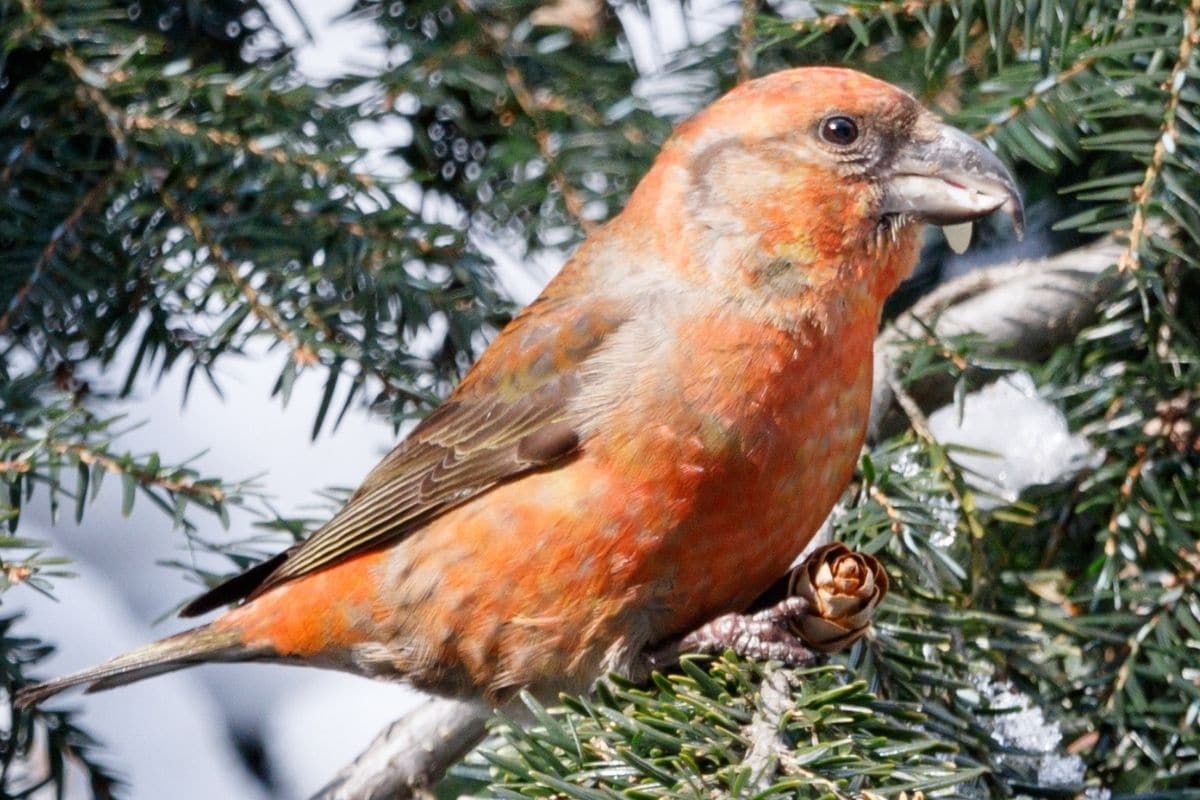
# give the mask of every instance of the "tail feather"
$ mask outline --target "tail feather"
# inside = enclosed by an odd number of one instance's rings
[[[250,659],[264,654],[243,644],[238,631],[229,629],[219,630],[206,625],[158,641],[116,657],[100,665],[53,680],[21,689],[16,695],[15,704],[21,708],[36,705],[50,697],[72,687],[87,684],[87,692],[104,690],[207,661],[234,661]]]

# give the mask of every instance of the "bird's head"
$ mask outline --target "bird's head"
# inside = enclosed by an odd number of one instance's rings
[[[941,121],[903,90],[858,72],[839,68],[799,68],[776,73],[741,85],[678,127],[629,205],[636,215],[653,214],[668,246],[695,243],[690,259],[703,258],[710,272],[736,266],[745,281],[788,281],[807,285],[834,273],[869,285],[873,295],[885,296],[913,266],[921,223],[952,225],[971,222],[1002,208],[1021,232],[1022,206],[1013,178],[1000,160],[982,144]]]

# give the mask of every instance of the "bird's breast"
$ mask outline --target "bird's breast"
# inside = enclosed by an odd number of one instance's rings
[[[607,434],[588,443],[596,458],[624,478],[623,496],[642,516],[651,508],[658,522],[629,577],[653,596],[662,613],[652,621],[654,639],[680,633],[722,612],[745,607],[790,565],[823,521],[851,477],[858,457],[869,409],[872,343],[877,317],[870,313],[836,318],[831,327],[788,330],[762,326],[757,320],[718,315],[678,332],[678,342],[649,374],[629,378],[655,390],[631,395],[632,406],[613,418]]]

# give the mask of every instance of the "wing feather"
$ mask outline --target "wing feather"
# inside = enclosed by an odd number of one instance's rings
[[[578,447],[579,435],[570,417],[570,402],[580,388],[579,367],[624,320],[614,309],[593,301],[584,310],[545,296],[505,329],[455,391],[372,470],[344,508],[312,536],[266,563],[225,581],[186,606],[181,613],[192,617],[230,602],[253,597],[278,584],[327,567],[353,555],[412,535],[435,517],[505,481],[565,462]]]

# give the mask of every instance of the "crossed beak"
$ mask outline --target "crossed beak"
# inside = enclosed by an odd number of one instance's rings
[[[939,122],[922,125],[929,135],[915,137],[896,152],[889,178],[885,182],[881,214],[900,214],[946,228],[947,236],[956,251],[964,238],[969,243],[972,222],[1001,209],[1010,217],[1018,238],[1023,236],[1024,214],[1022,201],[1011,173],[995,154],[982,144],[957,129]]]

